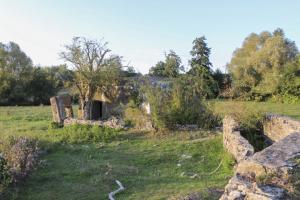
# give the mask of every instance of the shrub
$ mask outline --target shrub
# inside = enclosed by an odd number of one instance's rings
[[[139,130],[143,130],[147,129],[147,124],[148,125],[151,126],[151,121],[150,117],[143,113],[142,110],[137,107],[133,107],[129,105],[125,108],[124,115],[125,122],[127,127],[134,127],[134,128]],[[149,130],[151,128],[149,127],[148,127]]]
[[[146,95],[151,107],[151,117],[154,124],[156,128],[161,129],[174,129],[179,125],[196,124],[202,128],[211,128],[217,125],[218,121],[217,117],[213,115],[213,113],[207,106],[204,102],[200,94],[195,91],[193,87],[186,83],[184,79],[175,79],[172,83],[168,88],[162,88],[158,86],[151,86],[146,90]]]
[[[0,194],[5,190],[7,186],[11,183],[12,179],[11,175],[9,171],[9,169],[7,165],[7,162],[1,153],[0,158]]]
[[[66,126],[61,129],[50,129],[49,131],[54,134],[57,134],[58,137],[60,142],[73,143],[78,143],[99,142],[106,142],[110,141],[118,136],[120,131],[115,129],[104,127],[95,126],[89,125],[82,125],[76,124],[78,125],[74,125]]]
[[[13,178],[13,182],[17,182],[28,175],[28,174],[34,167],[37,161],[38,153],[39,150],[38,147],[37,141],[23,137],[19,137],[21,138],[11,138],[9,142],[11,142],[9,144],[10,148],[6,148],[4,152],[5,159],[7,160],[7,164],[11,173]]]
[[[0,145],[0,150],[2,153],[0,157],[0,193],[4,191],[7,186],[12,183],[16,183],[20,181],[27,176],[34,167],[37,162],[38,152],[39,152],[38,145],[36,141],[25,137],[16,138],[10,137],[6,140],[2,140],[2,142]]]

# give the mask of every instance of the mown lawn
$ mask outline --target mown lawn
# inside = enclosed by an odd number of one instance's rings
[[[108,199],[108,193],[116,189],[115,179],[121,181],[127,189],[123,192],[117,195],[117,199],[172,199],[192,193],[200,193],[206,199],[218,199],[220,194],[219,190],[223,188],[232,174],[233,160],[222,148],[222,136],[215,132],[200,131],[196,132],[180,132],[172,133],[166,136],[155,136],[151,134],[142,133],[122,132],[120,137],[111,142],[105,143],[71,144],[58,142],[59,131],[55,134],[47,129],[51,120],[50,106],[41,107],[0,107],[0,120],[1,140],[10,135],[26,136],[35,138],[39,140],[45,152],[41,158],[41,163],[22,184],[10,189],[7,195],[7,199],[29,200],[76,199]]]

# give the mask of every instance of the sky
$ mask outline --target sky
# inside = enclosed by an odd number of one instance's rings
[[[300,45],[300,0],[250,0],[205,0],[116,0],[0,0],[0,42],[5,43],[13,41],[19,44],[21,48],[33,61],[35,65],[50,66],[65,63],[59,57],[58,53],[64,50],[64,45],[70,43],[73,37],[78,36],[107,41],[112,52],[123,57],[123,64],[132,66],[142,73],[147,73],[150,67],[155,65],[159,60],[163,60],[165,52],[173,49],[181,58],[183,63],[186,67],[190,58],[189,53],[192,47],[193,40],[204,35],[207,39],[208,45],[211,49],[211,61],[214,69],[225,70],[226,63],[230,62],[233,51],[242,45],[243,40],[252,32],[259,33],[266,30],[271,31],[279,27],[284,29],[286,36]]]

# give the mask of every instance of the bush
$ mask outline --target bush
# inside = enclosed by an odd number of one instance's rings
[[[50,129],[49,131],[54,134],[57,134],[58,137],[60,142],[73,143],[78,143],[99,142],[106,142],[110,141],[118,136],[120,131],[115,129],[104,127],[95,126],[89,125],[81,125],[77,124],[79,125],[72,125],[63,127],[65,128],[59,129]]]
[[[0,150],[2,153],[0,157],[0,192],[3,192],[4,190],[9,184],[18,182],[25,178],[34,167],[37,162],[38,153],[39,151],[37,142],[28,138],[22,137],[18,138],[10,137],[6,140],[3,140],[0,146]]]
[[[12,179],[7,163],[5,159],[2,155],[1,153],[0,158],[0,194],[5,190],[7,186],[11,183]]]
[[[158,86],[157,87],[151,86],[146,90],[146,95],[151,107],[151,116],[154,126],[158,129],[174,129],[178,125],[197,124],[201,128],[212,128],[218,124],[218,119],[213,113],[207,106],[204,102],[201,96],[188,84],[183,80],[179,79],[173,81],[171,85],[167,88],[162,88]]]
[[[13,178],[13,182],[17,182],[28,175],[28,174],[34,167],[37,161],[38,153],[39,150],[38,147],[37,141],[29,139],[24,137],[19,137],[21,138],[11,138],[10,141],[10,146],[9,150],[8,148],[4,151],[4,155],[11,172]]]
[[[142,110],[137,107],[131,106],[132,105],[127,105],[126,109],[125,107],[124,116],[125,122],[127,127],[132,127],[138,130],[150,130],[152,126],[150,117],[148,115],[144,114]]]

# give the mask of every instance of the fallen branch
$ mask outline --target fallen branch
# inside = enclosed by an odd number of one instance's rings
[[[124,188],[120,181],[116,180],[117,185],[118,183],[119,188],[118,189],[114,191],[109,193],[109,199],[111,200],[115,200],[114,198],[114,194],[115,195],[120,192],[124,190],[125,190],[125,186]]]

